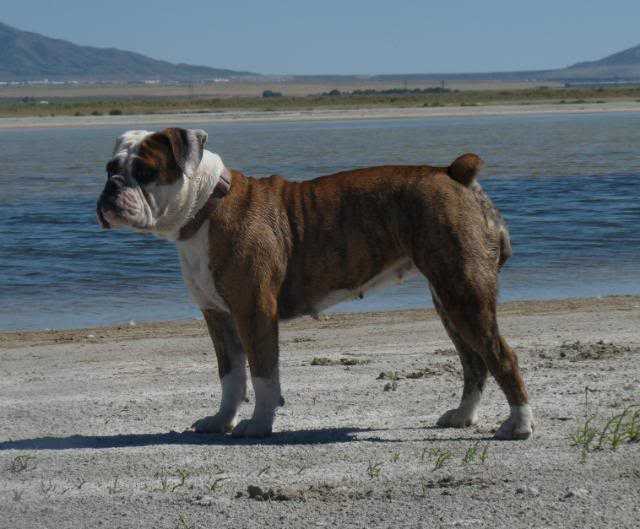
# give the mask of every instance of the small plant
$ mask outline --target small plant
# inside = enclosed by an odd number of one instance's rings
[[[375,463],[369,462],[367,469],[367,473],[370,479],[377,479],[380,477],[382,470],[382,463]]]
[[[173,485],[171,489],[171,492],[175,492],[178,488],[180,488],[184,486],[188,477],[189,477],[189,474],[188,470],[184,469],[178,469],[177,468],[176,473],[180,480],[178,483]]]
[[[189,471],[185,469],[176,469],[176,476],[180,480],[177,482],[170,480],[171,475],[167,473],[165,469],[161,471],[156,473],[155,477],[159,478],[160,482],[159,486],[150,489],[151,492],[160,492],[164,493],[173,492],[186,485],[186,482],[189,476]]]
[[[589,389],[585,387],[585,415],[584,420],[579,426],[575,433],[570,438],[571,444],[581,448],[581,463],[586,462],[589,451],[605,449],[608,445],[614,451],[625,442],[631,443],[640,441],[640,405],[636,404],[629,406],[620,413],[613,416],[602,426],[597,426],[597,417],[588,413],[588,395]]]
[[[476,460],[478,448],[478,447],[477,443],[476,445],[469,447],[464,455],[462,460],[463,464],[470,464],[474,462]]]
[[[434,460],[434,470],[437,470],[443,467],[445,463],[453,457],[452,453],[448,450],[439,448],[430,448],[425,447],[422,451],[421,456],[421,461],[425,461],[427,454]]]
[[[399,461],[400,457],[400,452],[394,452],[391,457],[391,462],[395,463]]]
[[[50,479],[46,480],[43,478],[41,478],[40,485],[40,489],[42,493],[46,496],[47,496],[56,492],[57,490],[57,486],[54,481]]]
[[[166,473],[163,468],[162,472],[156,473],[156,477],[159,478],[160,482],[160,486],[152,489],[152,491],[157,492],[162,492],[164,493],[169,491],[169,481],[168,477]]]
[[[27,470],[29,466],[29,462],[35,460],[35,457],[30,455],[17,455],[13,460],[9,467],[9,471],[16,474]]]
[[[591,425],[595,418],[596,417],[586,417],[584,421],[572,436],[572,443],[576,446],[578,446],[585,450],[589,450],[591,444],[594,440],[598,433],[598,430]]]
[[[621,413],[612,417],[604,426],[600,434],[598,442],[596,446],[597,449],[602,449],[607,442],[614,451],[625,441],[634,442],[639,440],[640,405],[631,405]]]
[[[212,493],[216,493],[221,490],[223,481],[230,479],[226,477],[217,477],[207,485],[208,490]]]
[[[480,453],[479,458],[482,464],[484,464],[486,461],[488,457],[489,443],[486,443],[484,447],[482,452]]]
[[[581,447],[581,455],[580,462],[585,463],[590,446],[597,434],[597,429],[592,426],[592,422],[595,418],[595,416],[589,416],[589,405],[588,398],[589,388],[585,386],[584,403],[585,411],[583,423],[579,427],[573,435],[571,439],[573,445]]]
[[[115,494],[121,491],[118,487],[118,481],[119,477],[115,476],[113,483],[107,486],[107,490],[109,494]]]
[[[452,455],[451,452],[445,449],[436,448],[432,450],[432,455],[434,459],[434,466],[433,470],[438,470],[442,468],[448,460],[452,459]]]
[[[180,513],[178,519],[177,528],[180,529],[195,529],[195,526],[191,524],[191,523],[188,517],[189,516],[184,513]]]
[[[640,406],[633,414],[627,426],[626,434],[629,442],[640,442]]]

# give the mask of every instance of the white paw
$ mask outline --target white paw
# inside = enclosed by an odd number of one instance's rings
[[[272,432],[273,422],[264,420],[252,419],[247,419],[242,421],[232,430],[232,436],[235,437],[258,437],[257,438],[270,436]]]
[[[524,440],[530,438],[533,432],[534,426],[531,411],[527,404],[522,406],[512,406],[510,417],[503,423],[493,437],[497,440]]]
[[[220,433],[224,434],[232,431],[238,421],[235,417],[231,417],[219,413],[213,416],[208,416],[198,420],[191,426],[191,431],[198,433],[204,433],[209,434]]]
[[[436,424],[438,427],[445,428],[464,428],[476,424],[478,419],[476,414],[462,408],[454,408],[456,409],[451,409],[444,413],[438,420]]]

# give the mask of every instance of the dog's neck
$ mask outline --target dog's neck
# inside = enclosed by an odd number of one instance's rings
[[[220,156],[209,151],[205,150],[200,164],[193,179],[194,199],[189,214],[185,220],[184,225],[195,216],[205,205],[213,193],[222,173],[226,169]]]
[[[194,175],[190,177],[183,192],[186,195],[180,205],[180,211],[175,212],[172,219],[167,223],[167,228],[159,230],[160,235],[174,241],[180,239],[181,230],[193,221],[201,210],[206,207],[215,190],[216,186],[220,180],[220,176],[226,169],[219,155],[205,150],[201,161]]]

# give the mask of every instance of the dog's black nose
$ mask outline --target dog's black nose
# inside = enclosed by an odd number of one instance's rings
[[[118,193],[125,185],[125,181],[124,176],[115,174],[116,175],[109,175],[103,191],[102,195],[106,197],[112,197]]]

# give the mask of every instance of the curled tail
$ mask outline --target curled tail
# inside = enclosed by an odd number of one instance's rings
[[[464,185],[467,186],[471,185],[480,169],[483,167],[484,163],[480,157],[472,153],[467,153],[457,158],[447,169],[447,173],[451,178]]]

